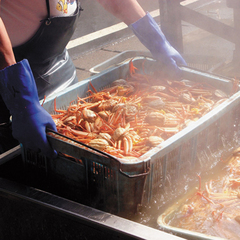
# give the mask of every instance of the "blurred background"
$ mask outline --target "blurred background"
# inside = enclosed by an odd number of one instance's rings
[[[238,46],[240,41],[237,41],[238,37],[238,29],[237,22],[239,13],[239,1],[227,0],[197,0],[175,1],[151,0],[147,1],[141,0],[139,2],[146,11],[150,12],[161,27],[170,42],[177,50],[183,54],[189,66],[221,74],[227,76],[237,77],[238,74],[235,66],[239,56]],[[137,51],[146,49],[136,38],[128,27],[103,9],[96,1],[88,1],[84,0],[80,2],[83,9],[76,30],[68,46],[70,54],[77,68],[79,81],[92,75],[89,69],[122,52],[130,50]],[[234,54],[236,59],[233,60]]]

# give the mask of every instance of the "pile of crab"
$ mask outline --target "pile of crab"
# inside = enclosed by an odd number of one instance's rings
[[[189,230],[217,237],[221,237],[221,239],[228,239],[235,240],[239,239],[240,225],[240,148],[237,148],[228,159],[225,160],[228,164],[221,173],[218,172],[216,179],[206,182],[203,190],[201,186],[201,179],[199,175],[199,187],[196,193],[191,197],[187,199],[178,212],[172,215],[173,217],[169,220],[169,224],[172,226]]]
[[[160,78],[156,74],[144,74],[136,73],[131,61],[130,64],[131,70],[127,79],[120,79],[113,81],[111,86],[101,91],[97,91],[90,81],[89,88],[87,97],[82,98],[78,97],[76,103],[70,102],[67,110],[60,110],[55,108],[56,114],[52,115],[57,127],[58,132],[97,149],[108,153],[117,157],[131,160],[139,157],[154,147],[158,145],[184,128],[197,120],[223,101],[228,97],[224,92],[207,84],[201,83],[197,83],[185,80],[179,81],[172,81]]]

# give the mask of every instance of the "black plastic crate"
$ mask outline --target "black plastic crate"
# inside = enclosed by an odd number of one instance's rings
[[[136,212],[139,204],[147,204],[158,194],[164,194],[170,189],[174,189],[174,186],[183,181],[185,177],[196,170],[200,171],[208,166],[210,167],[215,164],[216,159],[211,157],[213,153],[224,151],[224,145],[229,144],[235,144],[236,140],[233,136],[239,129],[239,125],[237,119],[239,115],[240,101],[240,93],[238,92],[223,103],[204,116],[193,124],[187,127],[164,142],[139,158],[137,162],[131,163],[107,156],[92,152],[80,147],[72,146],[72,159],[61,156],[55,159],[48,159],[36,153],[30,153],[26,148],[23,152],[23,159],[26,167],[32,171],[44,171],[47,178],[58,183],[58,187],[63,191],[68,192],[85,204],[110,212],[120,215],[123,215]],[[46,100],[43,106],[49,113],[54,114],[54,100],[56,97],[57,109],[67,109],[70,102],[77,98],[77,96],[84,97],[88,89],[89,80],[97,90],[101,90],[117,79],[126,77],[128,73],[128,61],[118,66],[113,67],[96,75],[89,79],[80,82],[57,94]],[[199,82],[203,81],[223,89],[229,93],[232,88],[232,81],[228,79],[192,69],[183,68],[185,77],[187,79]],[[141,68],[144,61],[145,71],[150,72],[156,70],[156,62],[147,58],[139,58],[134,59],[134,66]],[[61,140],[56,140],[56,144],[60,144]],[[204,158],[206,155],[210,156],[208,159]]]

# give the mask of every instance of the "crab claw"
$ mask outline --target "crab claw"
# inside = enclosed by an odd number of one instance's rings
[[[134,66],[132,60],[133,60],[132,58],[129,62],[129,71],[130,75],[134,74],[136,72],[134,71],[138,69]]]

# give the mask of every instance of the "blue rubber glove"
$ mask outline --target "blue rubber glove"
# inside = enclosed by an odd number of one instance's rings
[[[28,61],[25,59],[20,62],[4,69],[0,71],[0,93],[4,101],[12,116],[12,123],[13,137],[17,139],[24,147],[37,151],[41,150],[42,153],[51,158],[56,157],[57,153],[51,147],[47,139],[46,132],[47,127],[56,131],[56,126],[53,120],[48,112],[41,106],[39,102],[37,90],[34,78],[30,67]]]
[[[166,39],[164,35],[158,25],[148,12],[145,16],[129,26],[140,41],[151,53],[154,59],[159,60],[163,68],[162,70],[166,72],[171,78],[176,79],[181,79],[181,71],[178,67],[178,65],[186,65],[186,62],[178,52],[178,51],[174,49]]]

